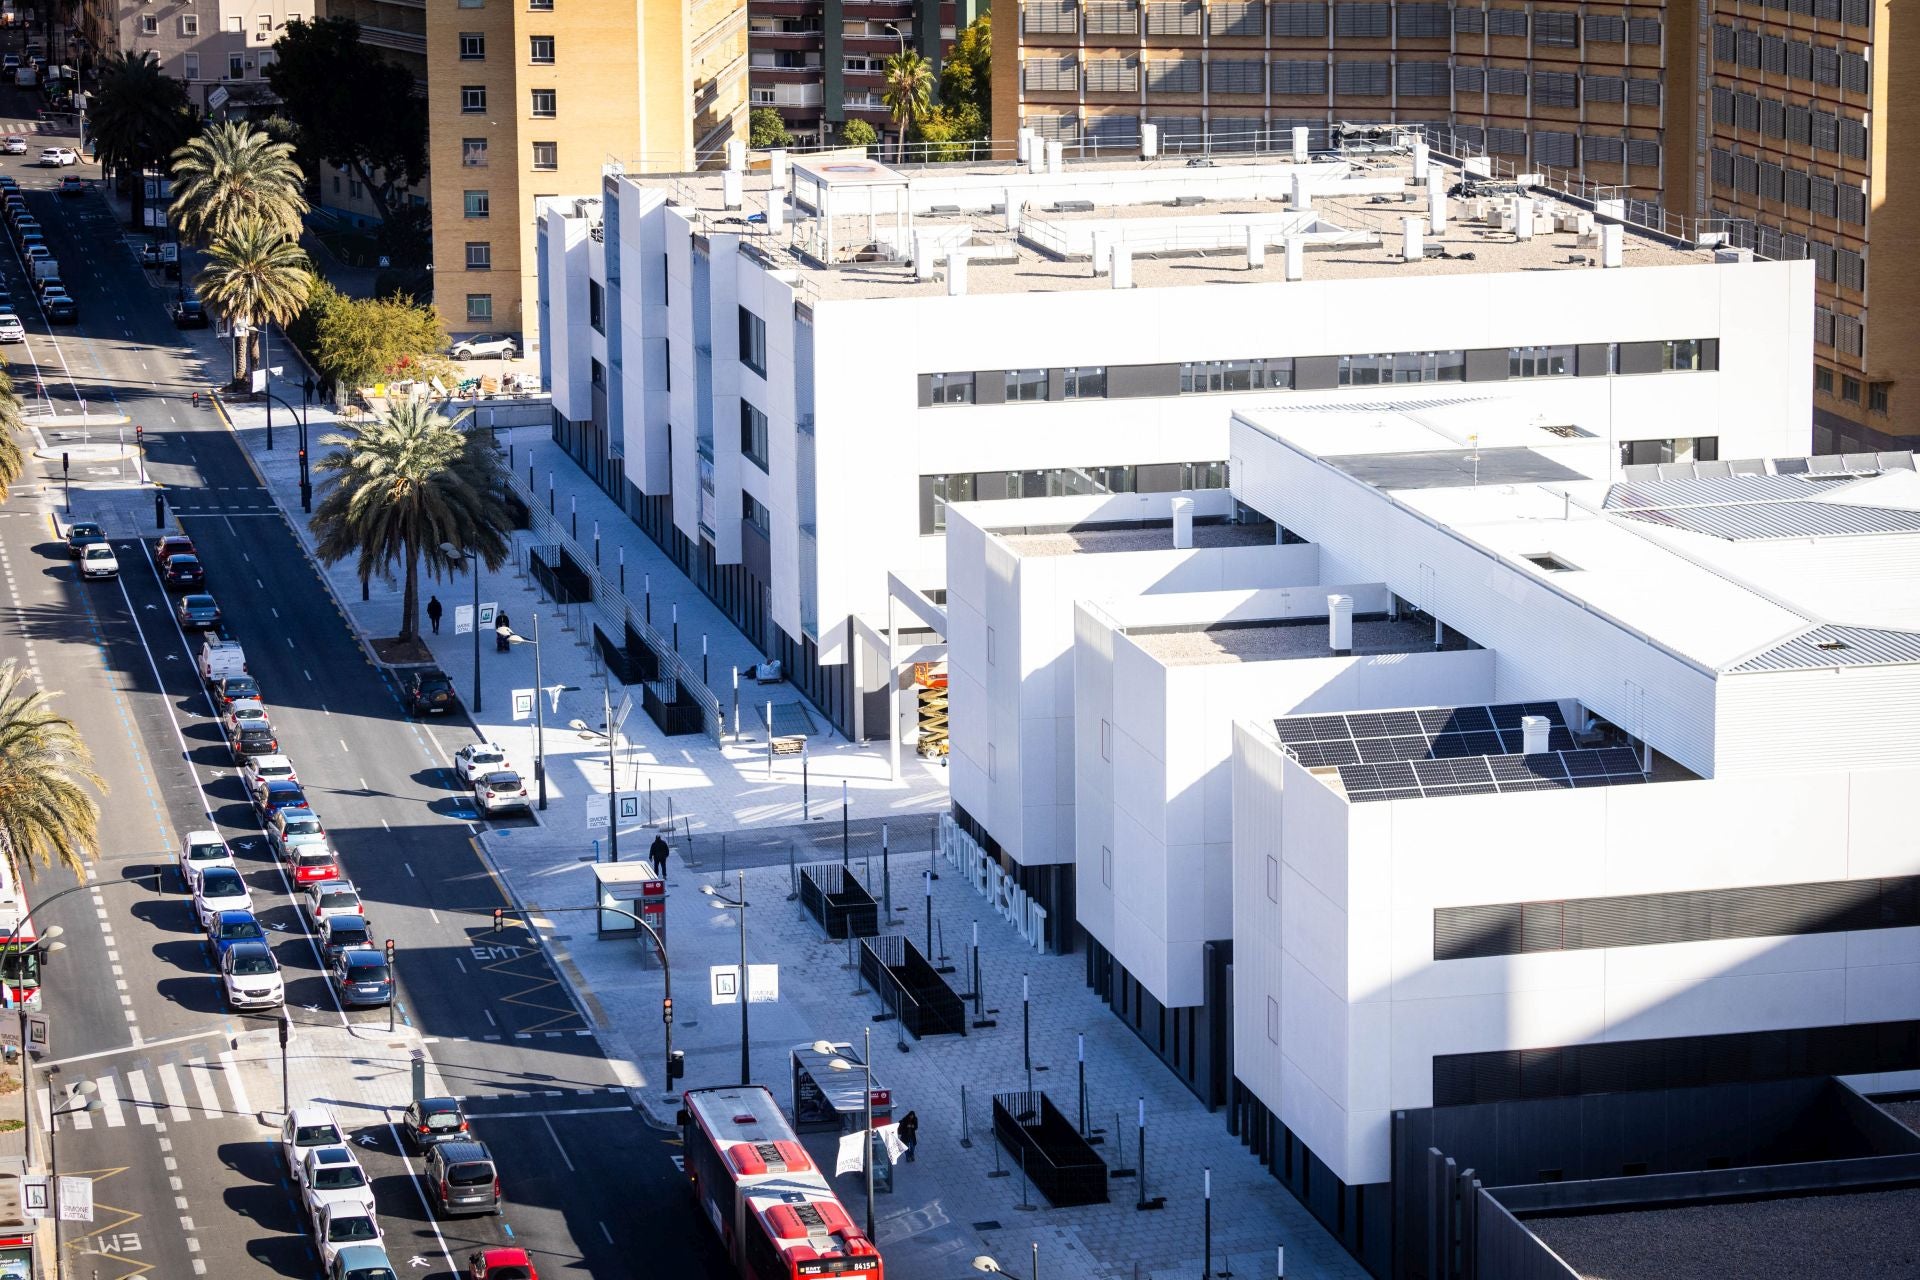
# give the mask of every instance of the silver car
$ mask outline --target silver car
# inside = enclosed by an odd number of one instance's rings
[[[459,360],[494,357],[504,360],[514,359],[519,347],[510,335],[493,333],[472,335],[458,340],[452,345],[451,354],[454,359]]]

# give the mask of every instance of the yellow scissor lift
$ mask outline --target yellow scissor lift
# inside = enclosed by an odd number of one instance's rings
[[[945,758],[949,750],[948,727],[948,678],[944,663],[916,663],[914,672],[918,709],[918,753],[928,758]]]

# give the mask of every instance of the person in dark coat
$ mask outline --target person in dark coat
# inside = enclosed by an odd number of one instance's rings
[[[898,1124],[898,1135],[906,1151],[906,1159],[910,1162],[914,1162],[916,1158],[917,1136],[919,1123],[916,1112],[909,1110]]]
[[[671,848],[661,835],[657,833],[651,844],[648,855],[657,877],[664,878]]]
[[[426,606],[426,613],[430,622],[432,633],[437,635],[440,631],[440,626],[443,614],[443,607],[436,596],[431,596]]]

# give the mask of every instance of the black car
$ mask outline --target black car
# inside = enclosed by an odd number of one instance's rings
[[[257,683],[251,676],[226,677],[216,686],[215,697],[219,710],[225,712],[234,702],[246,699],[259,700],[262,694]]]
[[[87,521],[76,521],[68,526],[66,544],[70,558],[79,558],[83,555],[84,549],[88,544],[108,541],[103,529],[98,523]]]
[[[78,322],[78,305],[69,297],[57,297],[45,302],[43,309],[48,323],[73,324]]]
[[[403,1114],[402,1129],[409,1146],[417,1153],[423,1153],[429,1148],[441,1143],[468,1139],[469,1127],[461,1101],[454,1097],[430,1097],[411,1102]]]
[[[458,710],[460,705],[451,678],[437,670],[416,671],[408,679],[404,690],[408,713],[415,716],[450,713]]]
[[[320,933],[327,963],[330,968],[336,963],[341,953],[350,950],[375,948],[371,927],[365,917],[357,914],[328,916]]]
[[[220,622],[221,612],[213,596],[205,593],[188,593],[180,599],[177,610],[178,621],[184,631],[204,631],[216,629]]]
[[[278,754],[279,744],[273,731],[269,726],[243,727],[232,739],[231,744],[236,768],[242,766],[250,757]]]
[[[172,310],[173,323],[179,328],[201,328],[208,327],[209,321],[208,315],[200,299],[190,296],[177,302]]]
[[[196,555],[174,555],[167,559],[162,569],[162,580],[169,589],[179,591],[189,591],[204,585],[206,577],[204,567]]]

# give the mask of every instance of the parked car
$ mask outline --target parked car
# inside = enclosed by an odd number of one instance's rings
[[[64,167],[78,164],[78,156],[71,148],[60,146],[44,148],[40,153],[39,164],[43,167]]]
[[[304,1155],[300,1182],[307,1212],[310,1218],[328,1206],[352,1206],[369,1213],[374,1211],[373,1195],[369,1179],[348,1146],[342,1144],[309,1149]]]
[[[323,1268],[331,1268],[335,1259],[343,1250],[353,1246],[384,1246],[384,1238],[375,1215],[348,1204],[327,1204],[310,1220],[314,1241],[321,1255]]]
[[[242,729],[230,742],[236,768],[244,767],[249,758],[275,754],[280,750],[277,738],[269,726],[251,726]]]
[[[540,1280],[537,1271],[526,1250],[516,1247],[480,1249],[469,1255],[463,1280]]]
[[[65,324],[78,323],[78,307],[76,302],[64,295],[47,298],[43,303],[43,312],[48,323]]]
[[[86,545],[106,541],[106,536],[101,525],[91,521],[75,521],[67,526],[66,543],[69,556],[77,559]]]
[[[154,545],[154,555],[155,563],[165,566],[170,557],[176,555],[197,556],[194,542],[189,536],[182,534],[165,534],[157,538]]]
[[[469,1124],[460,1099],[449,1096],[420,1099],[410,1103],[404,1113],[400,1128],[408,1144],[416,1153],[422,1153],[438,1143],[460,1140],[469,1133]]]
[[[283,755],[263,755],[248,759],[242,767],[242,775],[250,793],[253,787],[262,781],[280,781],[299,782],[291,759]]]
[[[0,313],[0,343],[11,344],[25,341],[26,331],[17,314],[9,311]]]
[[[269,841],[276,856],[285,859],[291,859],[293,853],[302,848],[318,847],[331,854],[324,826],[320,819],[308,807],[282,809],[273,813],[265,822]]]
[[[355,1244],[342,1248],[335,1256],[326,1273],[326,1280],[396,1280],[396,1274],[387,1253],[383,1246]]]
[[[460,360],[493,357],[503,360],[513,360],[519,348],[513,338],[505,334],[477,334],[454,342],[451,348],[452,359]]]
[[[16,155],[25,154],[28,149],[27,138],[17,135],[10,135],[0,141],[0,150],[9,155]],[[10,67],[5,69],[10,72],[17,68]]]
[[[177,609],[178,621],[184,631],[203,631],[218,628],[222,614],[214,597],[205,593],[190,593],[181,597]]]
[[[252,912],[251,894],[237,868],[231,866],[204,868],[195,878],[191,905],[202,928],[212,927],[220,913],[232,911]]]
[[[437,1144],[428,1150],[425,1163],[425,1177],[434,1205],[443,1216],[471,1213],[498,1213],[500,1205],[500,1184],[497,1167],[487,1147],[480,1141],[468,1139]]]
[[[409,714],[417,717],[429,714],[444,714],[457,711],[460,704],[451,678],[437,669],[426,669],[413,672],[404,685],[406,707]]]
[[[311,923],[317,926],[333,915],[364,915],[363,905],[355,887],[350,880],[337,878],[332,880],[320,881],[303,886],[301,893],[301,905],[303,912]]]
[[[331,976],[336,994],[344,1005],[362,1007],[386,1005],[392,1001],[394,992],[391,971],[386,963],[383,949],[355,949],[342,950],[334,960]]]
[[[320,930],[320,940],[327,964],[331,968],[343,951],[360,949],[376,949],[370,925],[362,915],[334,915],[324,921]]]
[[[499,770],[485,775],[474,785],[476,805],[482,814],[490,816],[497,813],[529,809],[531,803],[528,789],[519,774],[509,770]]]
[[[197,555],[175,554],[165,559],[162,569],[163,583],[170,589],[178,591],[191,590],[204,585],[206,577],[204,567]]]
[[[271,723],[263,704],[256,699],[238,701],[230,706],[222,717],[222,727],[229,737],[246,728],[262,726],[271,727]],[[255,797],[257,804],[262,802],[262,797]],[[297,803],[305,804],[304,797]]]
[[[209,326],[209,318],[202,302],[197,297],[189,296],[176,302],[171,309],[172,318],[176,328],[204,328]]]
[[[283,1121],[279,1139],[281,1155],[296,1186],[301,1185],[305,1156],[310,1150],[344,1144],[345,1139],[336,1121],[325,1107],[308,1105],[292,1108]]]
[[[231,851],[217,831],[207,830],[189,831],[183,839],[177,855],[178,868],[183,892],[193,893],[197,886],[201,872],[212,867],[235,868]]]
[[[235,703],[248,700],[260,701],[261,695],[257,682],[250,676],[241,675],[224,677],[214,688],[213,695],[216,705],[223,711],[230,709]]]
[[[296,886],[338,878],[341,874],[337,856],[330,844],[324,840],[313,843],[297,843],[287,847],[291,852],[281,854],[291,869]],[[360,917],[339,917],[357,919]]]
[[[221,958],[221,978],[227,1006],[236,1010],[282,1006],[285,1000],[284,980],[277,961],[266,942],[239,942],[225,948]]]
[[[77,176],[66,176],[61,179],[58,189],[58,194],[63,197],[76,197],[84,194],[86,190],[86,182]]]
[[[477,742],[464,746],[455,754],[453,763],[456,775],[462,783],[471,787],[477,777],[488,772],[511,767],[504,748],[490,742]]]
[[[206,930],[206,945],[216,960],[230,947],[247,942],[266,942],[265,930],[250,910],[229,910],[220,912]]]
[[[259,783],[252,790],[253,803],[263,818],[269,819],[283,809],[309,810],[307,798],[298,784],[281,780]],[[236,727],[253,721],[266,722],[264,710],[257,702],[237,704],[227,717],[229,735],[236,732]]]
[[[119,572],[117,557],[109,543],[101,542],[88,545],[84,550],[79,565],[79,571],[81,579],[116,578]]]

